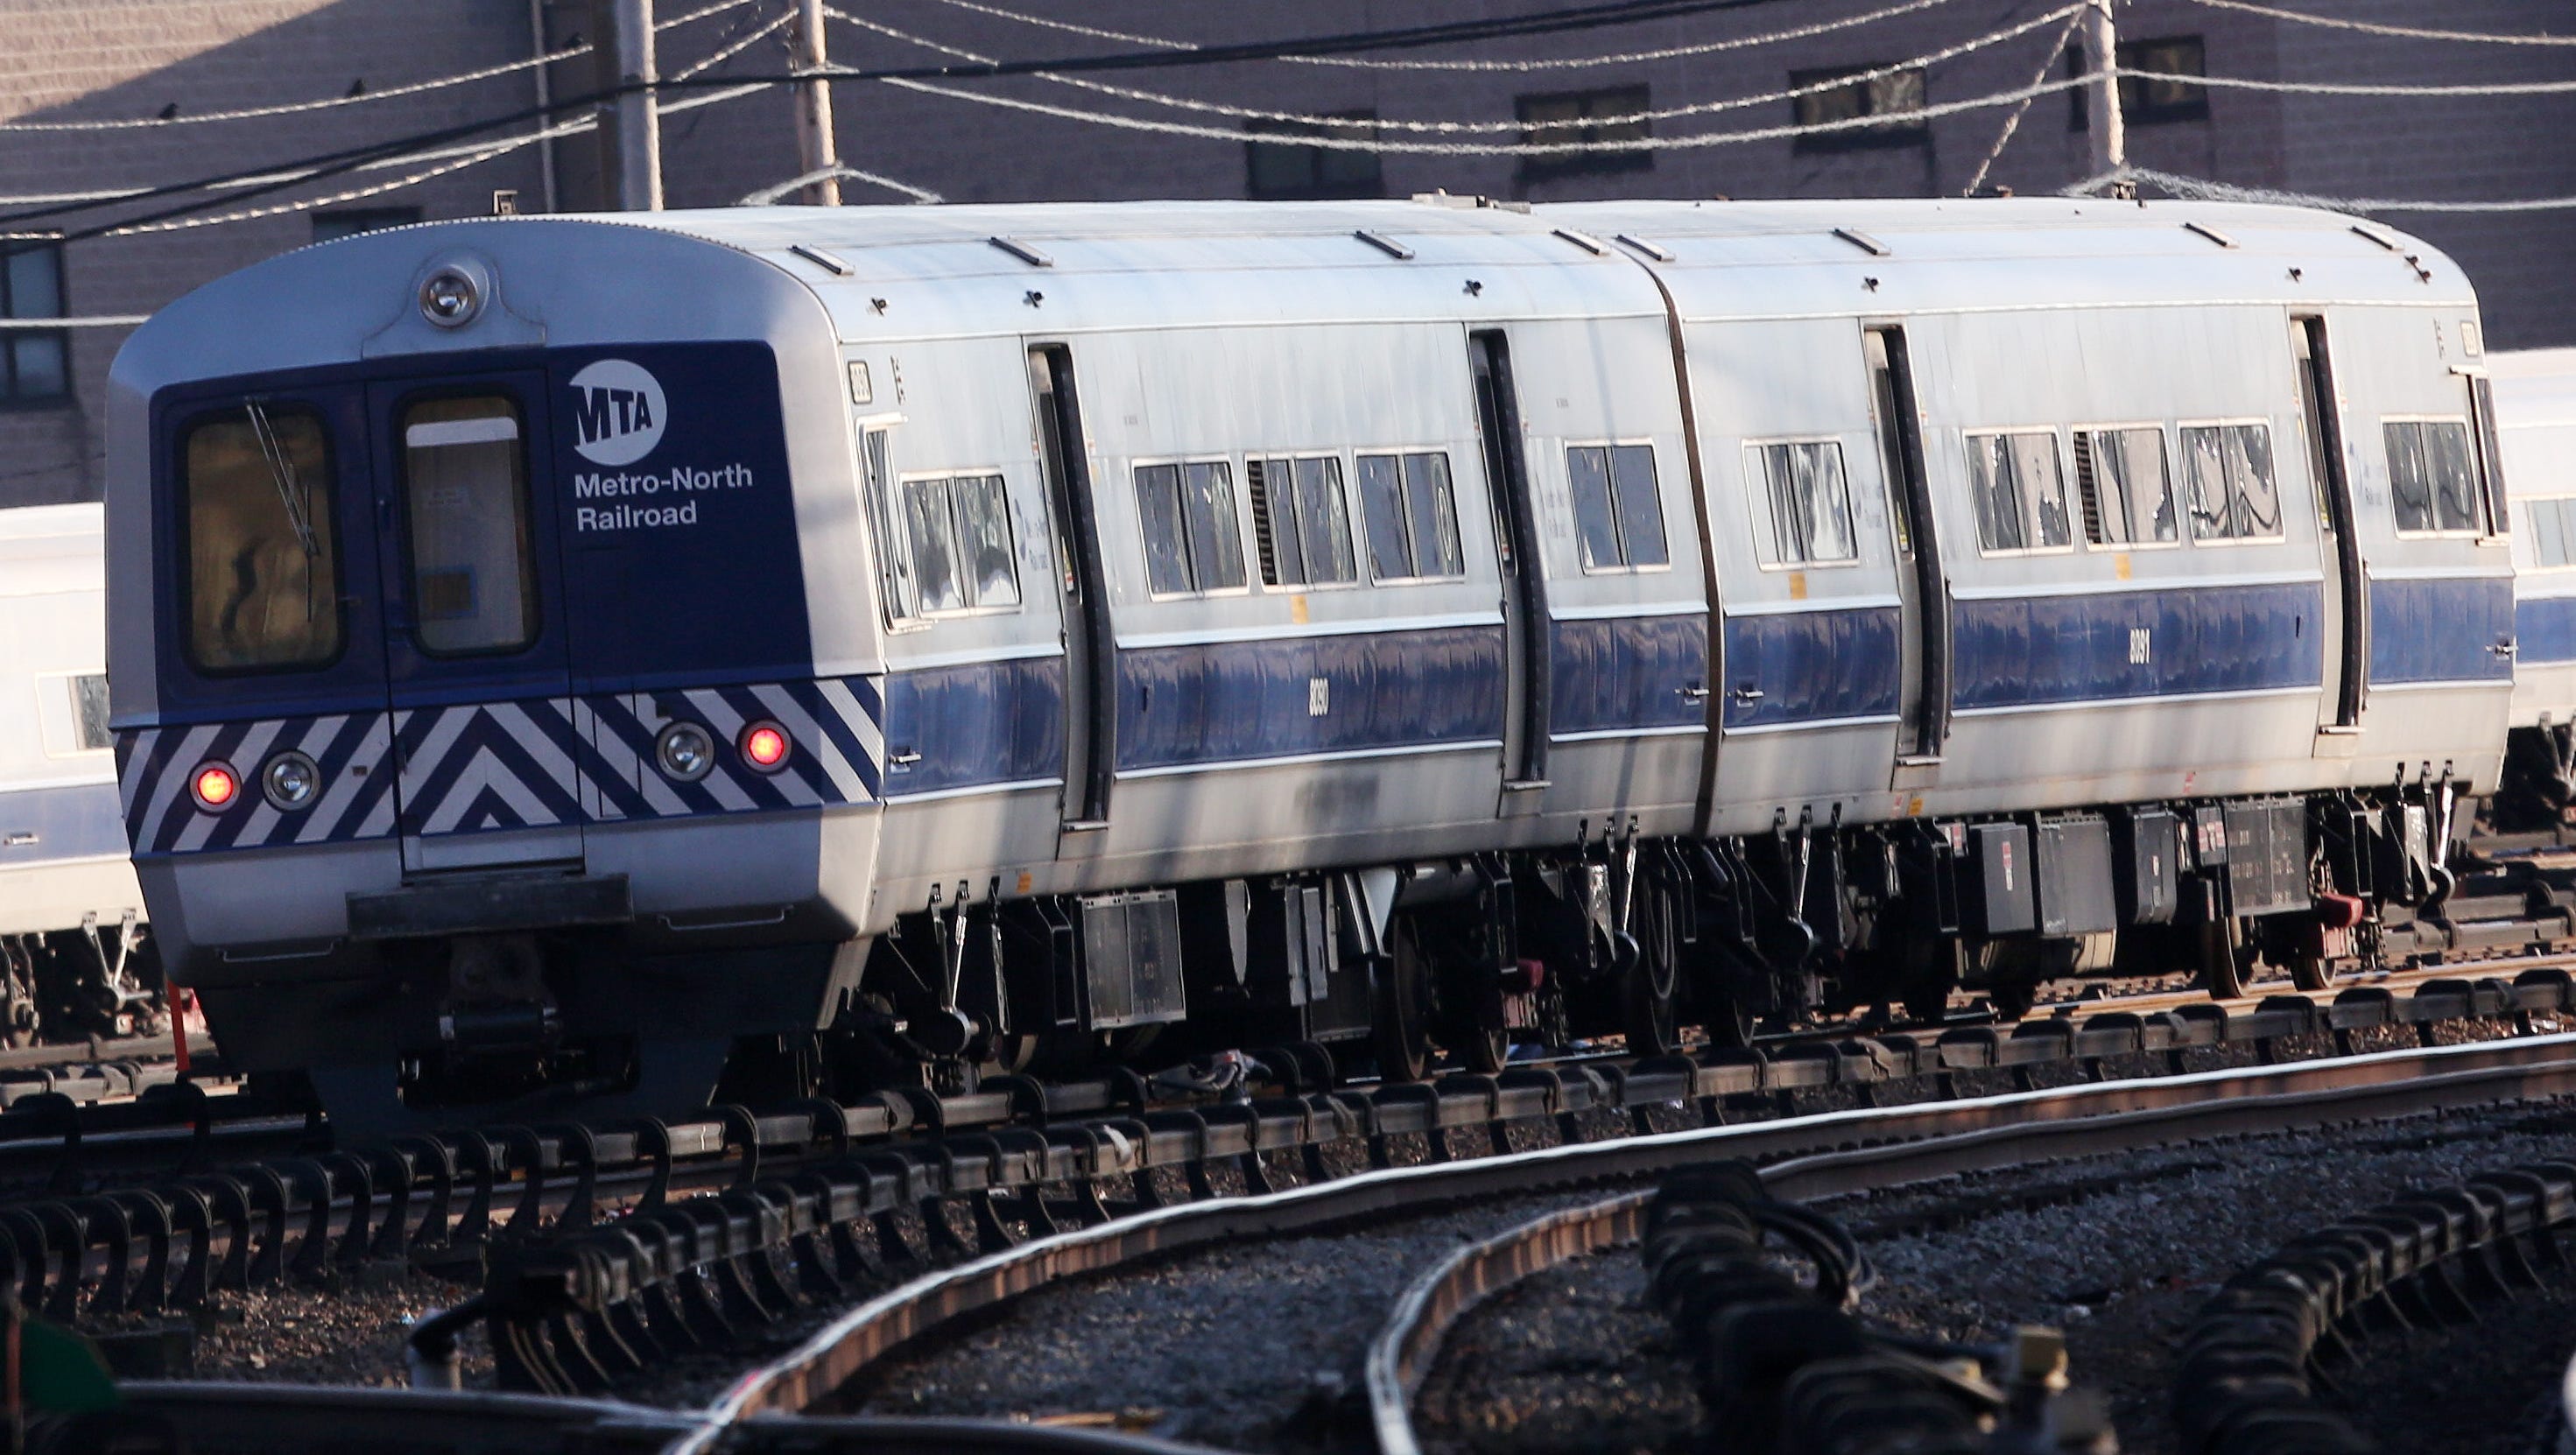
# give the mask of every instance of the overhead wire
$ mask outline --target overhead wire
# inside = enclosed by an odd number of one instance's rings
[[[2085,5],[2076,2],[1936,51],[1774,91],[1663,108],[1584,118],[1591,127],[1626,126],[1751,108],[1823,94],[1942,63],[2010,41],[2064,19],[2070,32]],[[1351,126],[1349,117],[1236,106],[1103,83],[1079,77],[1037,72],[1037,78],[1130,101],[1243,119],[1333,129]],[[825,5],[826,17],[942,54],[977,61],[992,59],[973,51],[909,32],[835,6]],[[1530,125],[1525,121],[1462,122],[1374,118],[1365,124],[1377,130],[1437,134],[1524,132]]]
[[[2322,15],[2243,0],[2192,0],[2205,7],[2249,13],[2292,23],[2405,39],[2515,46],[2552,47],[2576,47],[2576,35],[2478,32],[2407,26]]]
[[[2077,196],[2095,195],[2111,185],[2124,183],[2153,185],[2181,199],[2297,206],[2354,214],[2399,212],[2433,214],[2509,214],[2576,209],[2576,196],[2486,201],[2460,200],[2334,197],[2282,189],[2247,187],[2132,165],[2118,168],[2067,186],[2060,195]]]
[[[1594,68],[1691,57],[1815,37],[1932,9],[1953,0],[1904,0],[1897,4],[1866,13],[1753,35],[1609,54],[1505,60],[1475,59],[1383,59],[1341,56],[1285,56],[1278,59],[1295,63],[1363,69],[1437,71],[1538,71]],[[1193,43],[1097,27],[1010,10],[978,0],[937,0],[952,7],[1038,27],[1100,39],[1186,51],[1198,48]]]
[[[407,97],[479,82],[588,55],[595,48],[583,43],[474,70],[340,96],[217,111],[136,118],[110,118],[57,121],[0,121],[0,132],[94,132],[190,126],[317,112]],[[677,17],[655,22],[659,33],[750,4],[757,0],[721,0]]]
[[[2018,105],[2006,119],[1996,140],[1962,191],[1962,197],[1974,197],[2015,135],[2031,104],[2037,99],[2035,94]],[[2070,8],[2063,27],[2052,41],[2040,68],[2033,77],[2033,84],[2046,80],[2090,5],[2080,4]]]

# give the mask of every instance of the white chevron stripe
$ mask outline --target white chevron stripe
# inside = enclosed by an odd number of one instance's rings
[[[367,724],[349,765],[324,787],[324,799],[309,813],[293,841],[311,844],[337,835],[357,800],[377,775],[392,771],[389,748],[390,726],[380,714]],[[325,720],[335,731],[326,733],[320,725],[306,737],[302,749],[319,761],[335,735],[338,726],[349,721],[346,716]],[[349,770],[361,766],[367,767],[367,777]],[[364,836],[363,826],[356,833]]]
[[[221,729],[213,724],[187,729],[178,752],[172,755],[165,770],[151,787],[151,795],[161,800],[156,808],[149,808],[138,842],[147,845],[157,842],[173,812],[194,812],[193,800],[190,794],[189,777],[197,763],[202,759]]]
[[[120,774],[119,788],[121,815],[130,821],[137,803],[147,787],[144,767],[161,735],[161,729],[143,729],[134,734],[126,761],[129,765],[128,770]]]
[[[872,763],[881,768],[884,758],[883,726],[865,710],[847,681],[840,679],[829,679],[820,684],[825,699],[838,713]],[[883,684],[881,678],[874,680],[881,699]]]
[[[453,781],[445,797],[420,826],[423,836],[457,832],[469,808],[489,789],[494,790],[528,826],[547,826],[558,822],[544,807],[533,790],[492,755],[479,752]]]

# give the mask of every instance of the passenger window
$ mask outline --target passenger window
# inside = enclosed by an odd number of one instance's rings
[[[1265,585],[1276,586],[1349,584],[1358,577],[1342,471],[1337,457],[1247,460],[1246,486],[1253,514],[1257,550]]]
[[[2146,545],[2178,542],[2178,524],[2162,428],[2144,427],[2077,431],[2074,436],[2076,472],[2087,541],[2094,545]]]
[[[2572,563],[2568,510],[2576,501],[2549,499],[2526,501],[2522,507],[2524,518],[2529,521],[2534,567],[2544,569],[2562,567]]]
[[[999,474],[954,477],[950,482],[950,498],[969,605],[979,609],[1018,606],[1021,600],[1006,492]]]
[[[890,625],[960,612],[1016,607],[1022,602],[1007,494],[1000,474],[912,478],[888,485],[884,430],[868,433],[865,454],[871,509],[877,523],[886,612]]]
[[[1150,587],[1155,594],[1205,592],[1243,587],[1246,579],[1240,540],[1240,525],[1228,464],[1222,461],[1138,466],[1135,475]]]
[[[1464,572],[1452,484],[1445,453],[1427,452],[1401,455],[1363,455],[1358,458],[1359,482],[1374,579],[1381,583],[1463,577]]]
[[[1858,558],[1840,444],[1831,440],[1757,445],[1750,447],[1765,483],[1764,497],[1770,510],[1768,565],[1847,564]]]
[[[1966,435],[1971,488],[1983,548],[1988,552],[2071,547],[2073,532],[2054,430]]]
[[[77,751],[96,751],[113,747],[114,741],[109,725],[109,694],[105,674],[80,674],[69,679],[73,710],[74,743]]]
[[[2466,423],[2453,420],[2387,422],[2383,424],[2397,529],[2412,532],[2473,532],[2478,529],[2477,480]]]
[[[2267,424],[2184,426],[2180,431],[2191,532],[2195,540],[2280,538],[2282,519]]]
[[[952,542],[946,478],[906,480],[902,487],[905,529],[919,595],[919,614],[928,615],[962,610],[967,602],[958,574]]]
[[[1578,446],[1568,448],[1568,475],[1577,523],[1582,568],[1587,572],[1664,566],[1669,557],[1651,447],[1640,445]]]
[[[480,396],[419,402],[404,412],[403,486],[406,504],[415,636],[424,652],[443,656],[505,653],[524,649],[538,632],[537,587],[528,508],[524,445],[516,406],[503,397]]]
[[[201,670],[226,671],[312,667],[335,661],[343,646],[343,619],[339,598],[331,459],[322,421],[309,410],[267,407],[251,400],[239,412],[205,420],[190,429],[178,449],[186,510],[190,658]]]

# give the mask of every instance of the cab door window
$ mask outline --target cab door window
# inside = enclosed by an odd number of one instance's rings
[[[309,409],[247,401],[241,408],[203,418],[189,427],[178,448],[185,517],[189,657],[199,669],[216,673],[320,667],[335,661],[342,651],[345,627],[339,593],[334,484],[330,446],[321,418]]]
[[[483,655],[519,651],[535,641],[539,625],[523,434],[516,406],[503,396],[476,396],[414,402],[403,413],[403,474],[415,634],[423,652],[439,656]]]

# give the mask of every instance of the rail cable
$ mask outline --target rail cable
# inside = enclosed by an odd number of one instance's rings
[[[2393,212],[2440,214],[2484,214],[2537,212],[2576,209],[2576,196],[2492,201],[2369,198],[2339,198],[2279,189],[2254,188],[2136,166],[2125,166],[2082,180],[2061,190],[2064,196],[2091,196],[2114,184],[2143,183],[2161,188],[2176,198],[2192,200],[2298,206],[2355,214]]]
[[[1995,142],[1961,192],[1962,197],[1974,197],[2017,132],[2035,97],[2018,105],[2006,119]],[[2083,18],[2088,5],[2076,5],[2068,10],[2065,24],[2054,39],[2032,80],[2033,86],[2045,80]]]
[[[2013,40],[2063,19],[2069,34],[2086,6],[2078,2],[1932,52],[1811,83],[1764,93],[1587,119],[1585,124],[1596,127],[1622,126],[1751,108],[1830,92],[1941,63]],[[1242,119],[1282,122],[1328,129],[1351,127],[1351,118],[1235,106],[1040,71],[1039,78],[1121,99]],[[833,6],[826,6],[827,16],[895,40],[960,59],[989,63],[994,58],[925,37]],[[1380,118],[1366,124],[1379,130],[1442,134],[1527,132],[1531,124],[1521,121],[1424,121]]]
[[[1904,16],[1946,4],[1951,0],[1907,0],[1863,14],[1749,36],[1609,54],[1518,60],[1459,59],[1455,60],[1375,59],[1340,56],[1282,56],[1282,62],[1361,69],[1476,72],[1533,72],[1590,68],[1692,57],[1814,37]],[[1022,24],[1095,38],[1180,51],[1199,49],[1195,43],[1102,28],[1009,10],[975,0],[938,0],[942,4]]]
[[[702,74],[730,60],[761,40],[795,21],[798,12],[789,9],[675,73],[671,79],[685,80]]]
[[[487,80],[591,54],[595,48],[585,43],[470,71],[338,97],[163,117],[89,119],[68,121],[0,121],[0,132],[96,132],[149,129],[209,124],[324,111],[411,96]],[[665,32],[717,14],[751,4],[755,0],[720,0],[680,16],[655,23],[656,32]],[[104,200],[114,200],[115,193],[94,194]]]
[[[2393,38],[2516,46],[2555,47],[2576,47],[2576,35],[2488,33],[2406,26],[2314,14],[2243,0],[2192,0],[2205,7],[2249,13],[2293,23],[2357,32]],[[963,0],[944,0],[944,3],[963,3]]]

